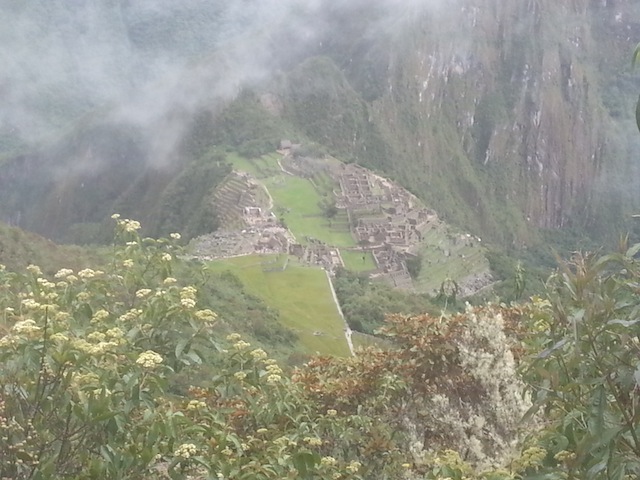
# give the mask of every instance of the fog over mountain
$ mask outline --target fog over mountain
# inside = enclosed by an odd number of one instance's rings
[[[629,54],[640,35],[640,6],[630,0],[513,2],[505,0],[392,0],[335,2],[327,0],[129,1],[27,2],[0,0],[5,29],[0,32],[0,59],[5,67],[0,74],[0,157],[7,161],[0,173],[0,213],[4,219],[44,233],[67,231],[67,225],[99,222],[108,209],[128,204],[134,215],[133,184],[151,199],[163,187],[150,181],[145,168],[164,170],[175,177],[192,160],[206,161],[215,149],[256,155],[273,149],[280,138],[293,137],[316,143],[343,160],[360,162],[397,180],[454,223],[508,245],[526,245],[534,229],[578,228],[594,234],[610,231],[609,219],[622,219],[639,204],[637,146],[631,109],[640,82],[628,67]],[[68,202],[94,205],[83,188],[107,190],[103,200],[78,216]],[[121,170],[121,178],[105,183],[105,171]],[[56,215],[47,211],[53,203],[59,205]]]
[[[195,0],[176,2],[168,0],[120,1],[78,1],[71,6],[65,1],[34,3],[3,0],[0,6],[6,26],[0,34],[0,59],[5,67],[0,75],[0,94],[3,104],[0,114],[0,125],[3,134],[20,138],[28,143],[38,140],[95,108],[106,108],[115,123],[131,123],[149,130],[155,152],[151,156],[161,163],[181,134],[183,122],[196,110],[206,105],[214,109],[234,98],[240,90],[270,78],[278,69],[290,67],[303,58],[321,50],[323,43],[339,36],[342,21],[359,22],[362,38],[395,34],[422,12],[442,13],[442,1],[388,0],[375,2],[357,1],[337,4],[326,0],[299,2],[292,0],[253,1],[249,0],[226,2]]]

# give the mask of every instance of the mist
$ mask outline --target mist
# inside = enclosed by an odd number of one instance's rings
[[[240,0],[230,1],[187,0],[180,2],[169,0],[104,0],[28,2],[0,0],[0,6],[5,26],[0,34],[0,59],[4,67],[0,77],[0,140],[4,140],[0,153],[17,145],[27,148],[60,135],[85,115],[97,110],[105,113],[110,122],[140,129],[147,141],[150,161],[158,166],[169,162],[189,120],[195,111],[205,108],[215,113],[245,89],[264,84],[280,70],[290,68],[306,56],[322,51],[323,44],[339,35],[345,19],[356,22],[362,38],[393,34],[425,12],[438,13],[445,2],[439,0],[394,0],[334,2],[327,0]]]

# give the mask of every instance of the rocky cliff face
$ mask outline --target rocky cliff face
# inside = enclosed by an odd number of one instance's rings
[[[380,131],[394,158],[368,160],[365,153],[361,161],[374,161],[449,217],[500,240],[522,242],[532,227],[559,228],[570,226],[589,227],[599,222],[608,194],[617,189],[606,183],[620,177],[613,172],[631,172],[633,158],[621,155],[617,143],[629,140],[612,137],[611,113],[603,104],[603,96],[626,67],[627,57],[637,39],[631,2],[583,1],[562,2],[481,0],[453,2],[448,10],[423,15],[408,29],[394,36],[392,44],[385,51],[385,82],[369,102],[369,121]],[[364,85],[357,68],[347,72],[356,84]]]

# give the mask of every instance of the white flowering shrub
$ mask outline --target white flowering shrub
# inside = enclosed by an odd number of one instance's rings
[[[216,313],[199,302],[198,289],[191,281],[200,275],[196,266],[176,268],[180,263],[177,233],[168,239],[140,238],[138,222],[116,218],[116,239],[108,266],[79,270],[62,269],[48,279],[37,266],[30,266],[24,275],[0,269],[0,478],[21,479],[82,478],[121,479],[183,478],[274,479],[293,478],[360,479],[364,468],[357,438],[365,437],[374,424],[371,418],[338,415],[336,411],[319,410],[261,348],[255,348],[237,334],[221,337]],[[341,447],[338,438],[353,438],[353,448]],[[184,379],[195,379],[200,383],[183,389]],[[178,270],[189,275],[180,278]]]
[[[507,467],[513,459],[519,457],[519,449],[534,425],[520,422],[530,406],[515,357],[522,348],[514,329],[522,314],[520,309],[490,305],[482,308],[469,308],[462,314],[437,317],[427,315],[407,317],[399,315],[388,316],[384,332],[398,347],[389,351],[368,350],[349,360],[314,359],[296,374],[310,394],[321,392],[325,408],[354,412],[365,412],[371,416],[383,416],[395,430],[395,447],[406,453],[405,464],[407,478],[472,478],[472,472],[480,478],[511,478],[513,472]],[[466,460],[456,467],[455,455]]]

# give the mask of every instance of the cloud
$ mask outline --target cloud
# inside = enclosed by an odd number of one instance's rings
[[[35,142],[50,132],[59,132],[82,114],[100,107],[109,110],[110,121],[136,126],[147,132],[151,159],[161,164],[167,161],[183,133],[187,121],[195,111],[205,106],[214,110],[233,99],[243,88],[257,85],[270,78],[278,69],[290,67],[305,56],[321,50],[323,43],[340,37],[344,28],[356,28],[361,38],[392,34],[423,11],[439,12],[444,2],[439,0],[352,0],[345,2],[330,0],[181,0],[132,0],[19,2],[0,0],[5,27],[0,34],[0,60],[4,66],[0,78],[0,101],[4,104],[0,116],[0,133],[20,136],[25,142]]]

